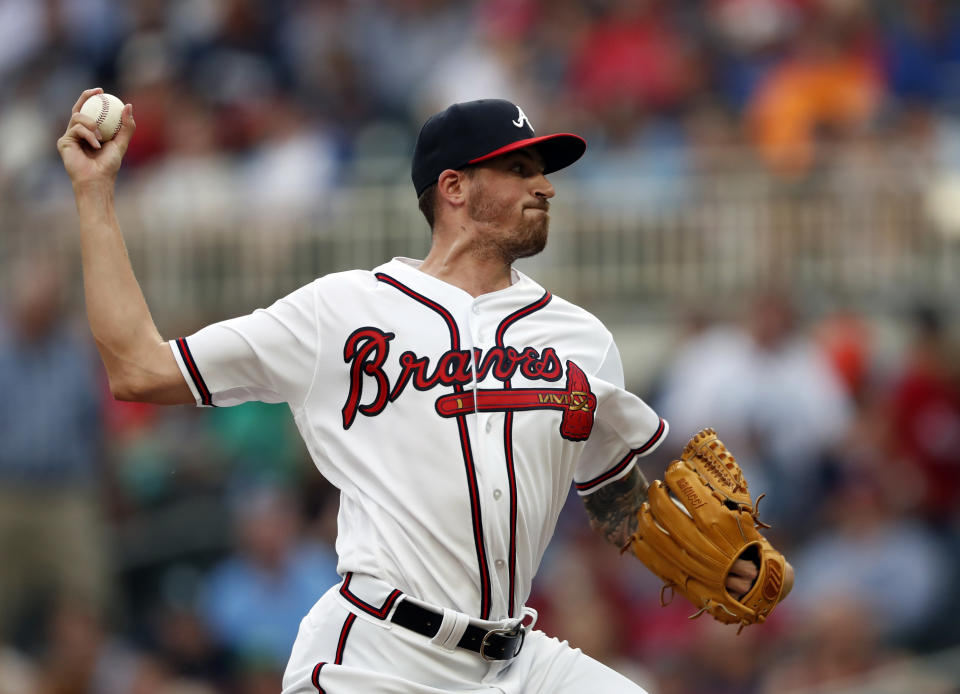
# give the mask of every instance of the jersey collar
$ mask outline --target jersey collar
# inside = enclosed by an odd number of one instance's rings
[[[486,302],[492,299],[508,298],[512,301],[521,302],[531,297],[538,297],[544,293],[544,289],[535,281],[515,268],[511,269],[511,286],[476,297],[458,287],[419,270],[422,260],[403,257],[395,257],[390,261],[376,268],[374,272],[383,272],[394,277],[418,292],[441,300],[473,303],[479,301]]]

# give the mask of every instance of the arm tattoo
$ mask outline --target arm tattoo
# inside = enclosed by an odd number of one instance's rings
[[[584,504],[590,520],[591,527],[602,532],[606,540],[616,546],[622,548],[637,529],[636,511],[648,497],[646,480],[636,465],[627,476],[605,486],[583,498]]]

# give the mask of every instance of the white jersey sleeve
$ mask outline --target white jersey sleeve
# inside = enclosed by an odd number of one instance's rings
[[[655,450],[664,439],[668,431],[668,423],[656,414],[643,400],[625,389],[623,367],[618,349],[611,337],[607,352],[592,382],[597,401],[596,417],[592,433],[587,441],[575,473],[575,485],[579,495],[586,495],[626,475],[635,464],[637,458]]]
[[[611,337],[606,354],[601,364],[596,373],[597,377],[619,388],[624,388],[625,378],[620,354],[615,342]]]
[[[190,336],[169,341],[175,358],[199,406],[230,406],[249,401],[286,402],[298,408],[306,399],[313,381],[319,349],[318,326],[315,309],[315,284],[304,286],[265,309],[259,309],[250,314],[210,325]]]

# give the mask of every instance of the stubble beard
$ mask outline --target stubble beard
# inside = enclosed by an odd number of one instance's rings
[[[541,252],[546,246],[549,229],[549,214],[544,210],[542,214],[522,212],[519,220],[512,219],[510,210],[499,204],[483,191],[479,185],[475,185],[474,193],[470,198],[467,210],[470,217],[477,224],[492,229],[494,233],[483,235],[477,249],[480,255],[487,257],[497,257],[507,264],[511,264],[516,260],[533,256]]]

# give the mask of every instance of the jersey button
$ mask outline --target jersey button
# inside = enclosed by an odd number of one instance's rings
[[[499,500],[501,498],[502,494],[501,490],[497,489],[496,488],[493,492],[493,496],[495,500]]]
[[[485,427],[486,432],[489,433],[491,432],[493,425],[491,420],[488,420]]]
[[[502,559],[498,559],[495,561],[495,565],[498,569],[502,569],[504,568],[506,564],[504,560]]]
[[[475,304],[472,307],[472,311],[475,315],[480,313],[480,309],[479,305]]]

